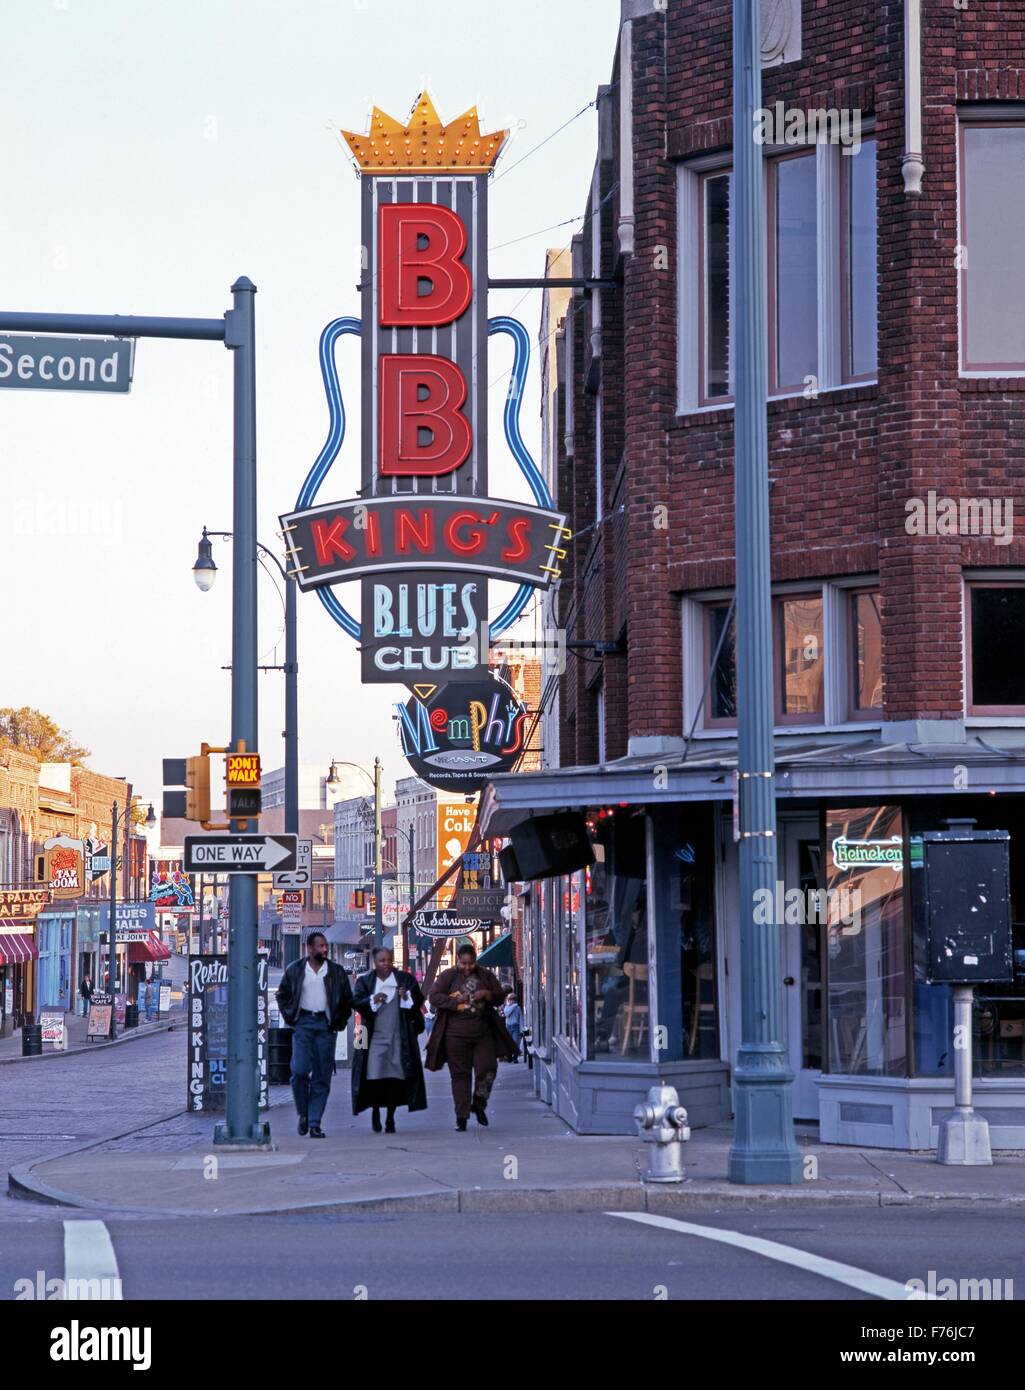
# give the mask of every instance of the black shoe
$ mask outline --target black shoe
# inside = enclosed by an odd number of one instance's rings
[[[455,1127],[457,1131],[464,1132],[467,1130],[467,1119],[457,1119]]]
[[[392,1134],[396,1133],[396,1128],[394,1118],[387,1118],[385,1126],[385,1133]]]
[[[471,1106],[472,1112],[477,1119],[479,1124],[485,1127],[489,1125],[486,1113],[486,1102],[477,1099]]]
[[[375,1108],[372,1112],[372,1128],[373,1132],[378,1133],[382,1132],[382,1126],[379,1111]]]
[[[312,1125],[309,1130],[309,1134],[311,1138],[322,1138],[326,1137],[325,1133],[319,1125]]]
[[[297,1128],[299,1136],[304,1136],[308,1133],[309,1127],[308,1118],[305,1116],[299,1116]]]

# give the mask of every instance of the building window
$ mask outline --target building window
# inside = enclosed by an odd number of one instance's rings
[[[865,140],[858,151],[841,157],[842,297],[843,327],[842,352],[842,374],[845,382],[873,379],[877,374],[878,357],[877,338],[877,226],[876,203],[876,144],[874,140]]]
[[[606,713],[604,684],[600,684],[596,693],[596,717],[597,729],[598,763],[605,764],[607,752],[606,739]]]
[[[776,599],[776,638],[778,663],[777,694],[777,719],[782,723],[820,721],[823,715],[824,672],[823,655],[823,606],[821,594]]]
[[[878,714],[882,707],[882,663],[881,594],[877,589],[850,593],[851,647],[851,703],[850,716],[855,719]]]
[[[1020,249],[1025,239],[1025,124],[974,122],[961,125],[960,242],[959,246],[961,357],[964,370],[982,372],[1025,371],[1025,274]]]
[[[737,688],[735,642],[735,621],[731,613],[731,605],[726,602],[707,605],[706,614],[705,670],[710,669],[714,658],[705,724],[735,723],[737,716]],[[725,629],[729,618],[729,628]]]
[[[579,1051],[581,1039],[581,1005],[579,962],[579,943],[578,924],[580,920],[584,881],[583,871],[562,879],[564,929],[562,935],[565,946],[566,956],[564,967],[564,1010],[563,1031],[568,1041]]]
[[[732,174],[728,172],[710,175],[702,179],[701,292],[701,317],[702,403],[724,400],[731,392],[730,331],[730,207],[732,188]]]
[[[600,388],[595,399],[595,524],[599,526],[604,516],[603,479],[603,443],[602,410],[603,395]]]
[[[827,916],[826,945],[828,1071],[837,1075],[906,1076],[908,1065],[906,1017],[907,1000],[906,943],[903,900],[903,820],[899,805],[826,811]]]
[[[651,1054],[645,840],[645,819],[643,815],[610,817],[597,823],[595,850],[597,862],[588,870],[585,909],[588,1006],[587,1056],[629,1061],[650,1060]]]
[[[1025,585],[973,584],[968,588],[968,638],[969,712],[978,715],[1020,714],[1025,712],[1025,685],[1020,654],[1025,644]]]
[[[859,147],[820,143],[786,154],[771,153],[765,158],[769,392],[777,396],[804,392],[811,378],[819,391],[874,378],[877,371],[877,278],[876,151],[874,139],[863,137]],[[699,170],[683,165],[678,174],[679,256],[679,408],[683,411],[730,402],[733,388],[732,296],[730,278],[730,258],[733,176],[729,167]]]
[[[818,379],[817,204],[815,150],[771,160],[768,165],[768,218],[770,335],[769,390],[775,392],[795,392],[803,389],[809,377]]]

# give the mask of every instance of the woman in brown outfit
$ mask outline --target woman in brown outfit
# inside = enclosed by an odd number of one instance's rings
[[[475,948],[468,943],[458,948],[457,966],[439,974],[430,996],[430,1003],[437,1016],[427,1048],[427,1068],[433,1071],[449,1066],[457,1130],[466,1131],[469,1114],[474,1113],[480,1125],[488,1125],[486,1106],[497,1071],[498,1059],[515,1056],[516,1048],[496,1010],[504,1001],[505,991],[493,973],[477,965]]]

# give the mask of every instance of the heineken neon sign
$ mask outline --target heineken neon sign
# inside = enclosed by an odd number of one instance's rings
[[[839,869],[878,867],[892,867],[896,872],[903,868],[904,860],[901,836],[894,836],[887,839],[876,839],[860,840],[839,836],[832,841],[831,846],[834,866]]]

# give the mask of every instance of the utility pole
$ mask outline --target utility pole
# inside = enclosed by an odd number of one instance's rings
[[[297,638],[297,579],[285,576],[285,659],[284,666],[285,688],[285,791],[284,826],[286,833],[299,833],[298,757],[298,667]]]
[[[403,915],[402,930],[403,960],[406,970],[410,967],[408,918],[416,898],[415,849],[415,816],[408,829],[409,861],[409,910]]]
[[[234,459],[232,595],[231,744],[236,750],[256,752],[258,748],[257,645],[257,493],[255,395],[255,285],[243,276],[232,286],[233,308],[228,318],[225,343],[234,353]],[[227,1094],[225,1120],[215,1128],[214,1143],[238,1147],[268,1146],[270,1126],[259,1121],[259,1079],[257,1037],[257,877],[253,874],[234,874],[229,899]],[[238,820],[232,821],[233,832],[242,830]]]
[[[374,853],[375,857],[374,870],[375,911],[374,920],[374,941],[375,947],[383,944],[383,903],[382,898],[383,874],[381,808],[381,781],[382,767],[379,757],[375,757],[374,766]]]
[[[108,937],[108,954],[107,987],[111,1007],[110,1024],[110,1036],[113,1040],[117,1035],[116,1004],[115,996],[116,986],[116,954],[117,860],[118,826],[119,807],[116,799],[112,804],[112,823],[110,847],[111,858],[110,871],[110,915]]]
[[[765,213],[763,151],[755,139],[754,113],[761,108],[761,8],[757,0],[733,0],[733,269],[731,298],[734,305],[735,371],[736,640],[738,701],[738,771],[742,1004],[742,1038],[733,1075],[735,1134],[727,1171],[732,1182],[798,1184],[802,1179],[801,1159],[793,1135],[792,1090],[793,1076],[779,1036],[782,1014],[779,924],[756,923],[753,910],[763,889],[772,901],[778,872],[774,777],[774,701],[767,428],[767,337]]]

